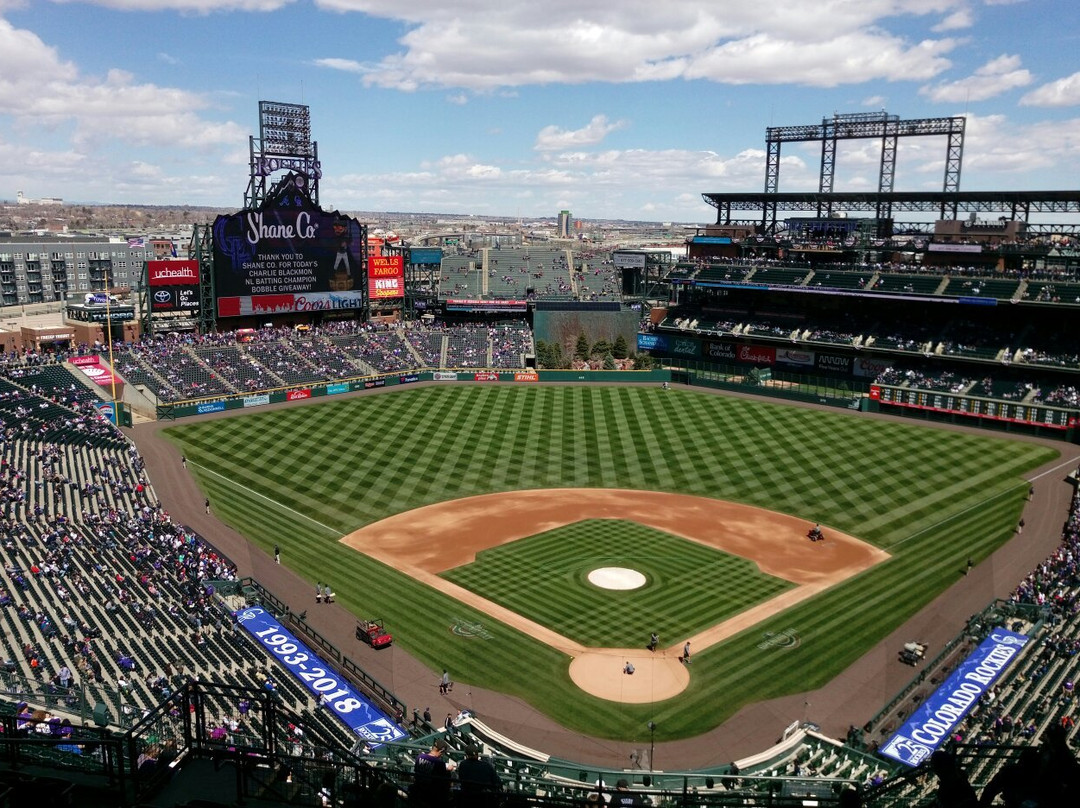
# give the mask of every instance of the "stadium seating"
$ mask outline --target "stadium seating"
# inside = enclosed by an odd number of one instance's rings
[[[872,291],[930,295],[936,294],[938,289],[942,284],[944,280],[942,276],[932,275],[916,275],[880,273]]]
[[[1073,303],[1080,304],[1080,284],[1076,283],[1053,281],[1029,281],[1026,289],[1023,295],[1023,299],[1035,302],[1064,303]]]
[[[445,366],[453,368],[478,368],[491,366],[489,359],[489,341],[487,332],[476,329],[461,328],[446,329],[446,343]]]
[[[788,268],[776,266],[760,266],[747,279],[753,283],[757,283],[781,285],[797,285],[802,283],[810,273],[810,269],[802,268]]]
[[[817,287],[841,289],[863,289],[873,276],[871,272],[855,272],[830,269],[826,270],[816,270],[807,285],[813,287]]]

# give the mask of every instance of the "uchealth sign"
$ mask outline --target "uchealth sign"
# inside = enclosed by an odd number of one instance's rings
[[[199,262],[195,260],[155,260],[147,262],[148,280],[148,285],[153,288],[165,286],[196,286],[200,281]]]
[[[912,712],[908,720],[879,750],[880,754],[912,767],[920,765],[944,742],[948,740],[954,730],[980,699],[1012,664],[1029,641],[1029,637],[998,627],[967,657],[929,698]]]

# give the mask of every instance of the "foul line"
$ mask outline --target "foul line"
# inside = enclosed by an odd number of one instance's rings
[[[271,503],[275,506],[285,510],[309,522],[322,528],[332,534],[338,536],[343,535],[338,531],[328,526],[275,500],[249,488],[213,470],[188,460],[188,464],[217,477],[253,496],[257,497]]]
[[[1029,482],[1033,482],[1058,470],[1066,466],[1070,466],[1077,462],[1077,459],[1074,457],[1055,466],[1033,477],[1028,478]]]
[[[1020,486],[1014,486],[1013,488],[1005,490],[996,495],[990,497],[958,512],[953,514],[940,521],[883,548],[890,551],[894,547],[898,546],[927,532],[946,524],[968,512],[982,507],[988,503],[992,502],[1008,494],[1015,494]]]

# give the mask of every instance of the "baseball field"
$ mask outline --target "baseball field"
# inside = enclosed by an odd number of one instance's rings
[[[649,719],[664,724],[666,738],[693,736],[714,727],[745,703],[812,688],[830,679],[960,576],[968,558],[978,562],[1011,536],[1028,488],[1021,475],[1057,454],[1044,446],[835,413],[657,387],[449,386],[416,389],[171,427],[165,432],[184,452],[217,515],[267,551],[280,544],[284,562],[311,580],[329,582],[341,602],[358,615],[383,617],[398,642],[437,671],[447,666],[459,681],[519,695],[569,728],[602,737],[632,738]],[[591,519],[535,531],[461,559],[429,582],[340,540],[392,516],[407,526],[413,509],[480,495],[538,489],[631,489],[689,495],[768,509],[848,534],[888,554],[888,558],[696,654],[687,686],[678,696],[653,704],[629,704],[588,694],[572,682],[566,652],[450,593],[449,585],[460,586],[583,646],[642,645],[659,626],[665,645],[784,592],[790,583],[741,558],[629,520]],[[598,566],[640,570],[647,583],[631,591],[598,592],[585,573]],[[780,648],[762,638],[793,634],[799,639]],[[483,532],[482,523],[469,522],[469,537]]]

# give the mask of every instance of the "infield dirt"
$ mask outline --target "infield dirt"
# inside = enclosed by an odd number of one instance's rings
[[[649,703],[673,697],[687,687],[693,667],[680,661],[684,642],[689,640],[695,654],[890,557],[886,552],[849,535],[824,527],[825,540],[813,542],[806,537],[811,524],[803,519],[737,503],[679,494],[615,489],[541,489],[483,495],[435,504],[380,520],[342,538],[344,544],[381,561],[571,656],[569,674],[577,686],[596,697],[627,703]],[[792,582],[797,586],[694,635],[651,653],[644,648],[649,628],[644,626],[642,648],[587,648],[513,611],[439,577],[440,572],[474,562],[477,552],[587,519],[606,519],[633,521],[755,562],[762,572]],[[627,660],[636,667],[633,675],[622,673]]]

